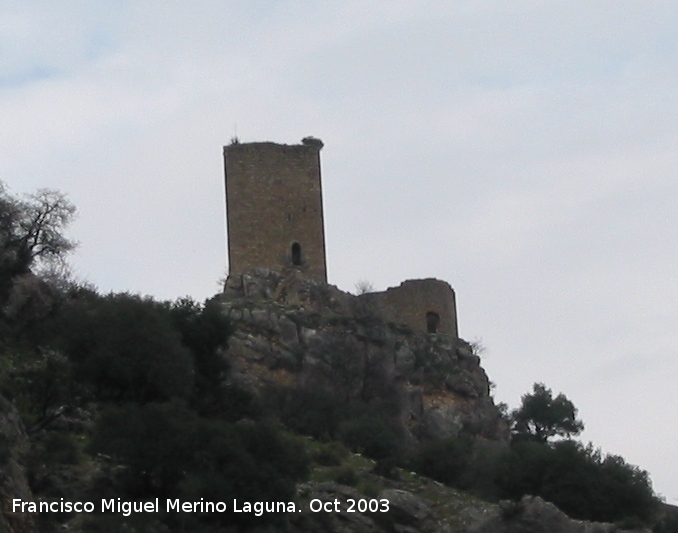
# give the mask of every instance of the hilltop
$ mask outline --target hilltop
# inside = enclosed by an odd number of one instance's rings
[[[293,268],[284,273],[256,268],[248,273],[228,277],[220,302],[235,328],[228,345],[234,377],[264,395],[268,389],[287,389],[288,395],[303,390],[323,390],[347,404],[357,400],[383,411],[398,422],[395,429],[406,446],[420,441],[465,435],[500,447],[508,445],[509,427],[491,398],[489,380],[470,344],[454,335],[420,333],[404,325],[386,321],[369,293],[357,296],[342,291],[333,286],[308,280]]]

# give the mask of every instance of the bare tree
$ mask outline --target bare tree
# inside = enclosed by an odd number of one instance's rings
[[[64,228],[74,219],[76,208],[62,192],[49,189],[42,189],[21,199],[11,196],[4,185],[0,183],[0,265],[7,267],[13,263],[14,268],[27,270],[34,265],[61,259],[75,247],[75,243],[67,239],[63,234]]]
[[[63,262],[65,255],[75,247],[75,243],[64,236],[64,230],[73,219],[76,211],[75,207],[62,192],[49,189],[42,189],[33,194],[20,198],[11,195],[4,184],[0,182],[0,301],[5,301],[14,283],[18,278],[32,272],[46,270],[57,263]]]

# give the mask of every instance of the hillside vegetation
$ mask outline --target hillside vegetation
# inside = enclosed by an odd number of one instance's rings
[[[646,472],[572,439],[583,426],[571,401],[538,384],[510,416],[494,405],[487,377],[469,343],[434,335],[419,335],[385,322],[358,298],[324,285],[310,284],[292,274],[261,273],[229,282],[224,293],[199,304],[188,297],[166,302],[127,293],[101,294],[91,286],[73,281],[62,267],[65,255],[74,247],[63,233],[76,211],[63,195],[50,190],[19,199],[0,187],[0,462],[2,466],[0,528],[9,531],[56,531],[65,524],[69,531],[207,532],[234,531],[505,531],[538,515],[550,519],[535,530],[592,531],[587,523],[571,521],[546,500],[576,519],[614,523],[596,531],[612,531],[617,527],[654,527],[657,532],[676,531],[675,524],[657,522],[657,503]],[[188,501],[293,502],[296,513],[137,512],[12,514],[12,498],[41,501],[94,501],[153,502],[156,498]],[[311,501],[329,502],[333,500],[389,501],[388,511],[367,506],[356,513],[311,512]]]

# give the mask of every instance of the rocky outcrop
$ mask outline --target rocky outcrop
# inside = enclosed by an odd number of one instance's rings
[[[613,533],[622,531],[617,525],[606,523],[596,523],[571,519],[554,505],[538,497],[530,496],[525,496],[519,502],[503,501],[498,505],[491,506],[482,514],[475,514],[467,512],[466,526],[462,529],[462,533]],[[650,533],[649,529],[636,529],[623,531],[639,533]]]
[[[432,533],[613,533],[651,533],[646,529],[624,529],[615,524],[590,522],[571,519],[555,506],[538,497],[526,496],[520,501],[502,501],[497,504],[484,501],[465,493],[413,473],[399,471],[396,479],[382,477],[374,473],[374,461],[354,455],[349,461],[355,471],[354,486],[346,486],[333,481],[309,481],[299,485],[297,490],[299,511],[289,516],[290,532],[323,531],[328,533],[371,532]],[[319,467],[313,477],[326,477],[331,468]],[[357,502],[362,500],[364,508],[372,504],[372,510],[360,511],[356,504],[349,507],[350,501]]]
[[[220,301],[235,327],[229,342],[229,357],[235,379],[259,392],[269,387],[320,387],[347,401],[354,399],[378,403],[388,397],[397,407],[405,439],[416,446],[417,441],[465,435],[475,437],[477,445],[498,451],[509,442],[509,429],[490,396],[489,381],[470,345],[454,336],[418,333],[402,325],[387,322],[370,300],[346,293],[333,286],[309,281],[293,270],[283,273],[265,270],[256,270],[228,278]],[[326,531],[332,533],[355,531],[489,533],[611,533],[618,530],[618,526],[572,520],[553,505],[537,497],[525,497],[519,502],[488,503],[412,473],[403,473],[402,479],[394,480],[377,476],[373,464],[357,474],[359,483],[351,487],[332,481],[310,481],[297,487],[301,510],[288,518],[291,531]],[[389,512],[346,512],[345,503],[352,499],[384,499],[389,501]],[[311,500],[317,506],[341,502],[341,509],[334,512],[314,512],[310,507]]]
[[[291,531],[318,530],[322,525],[322,530],[331,533],[360,531],[364,533],[390,531],[433,533],[439,531],[440,524],[431,508],[430,502],[405,490],[394,488],[383,489],[371,499],[355,489],[333,482],[308,482],[301,485],[298,490],[301,496],[301,515],[291,517]],[[373,511],[360,512],[359,507],[368,507],[373,504]]]
[[[452,336],[416,333],[404,326],[386,322],[369,300],[346,293],[330,285],[312,282],[293,270],[283,273],[260,269],[228,278],[222,298],[224,309],[234,324],[235,331],[230,340],[229,353],[238,379],[258,389],[274,384],[302,386],[311,384],[331,390],[342,397],[377,401],[386,389],[396,393],[403,425],[411,437],[418,439],[456,436],[463,432],[487,440],[508,442],[508,428],[495,406],[489,392],[489,380],[468,343]]]
[[[30,533],[36,531],[30,515],[12,512],[12,499],[19,498],[25,501],[32,501],[33,497],[29,489],[25,473],[20,463],[21,457],[28,451],[29,443],[18,413],[14,408],[4,397],[0,396],[0,531],[10,533]]]

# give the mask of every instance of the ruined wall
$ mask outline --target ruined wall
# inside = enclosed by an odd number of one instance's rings
[[[254,268],[261,268],[282,271],[290,267],[298,268],[307,277],[318,282],[327,282],[327,277],[319,152],[323,142],[312,138],[305,138],[300,145],[284,145],[269,142],[234,144],[224,147],[228,238],[229,274],[246,272]]]
[[[455,292],[447,282],[431,278],[425,279],[403,281],[400,286],[387,289],[386,291],[366,294],[360,297],[378,307],[387,321],[405,325],[417,332],[441,333],[458,337],[458,333]]]

